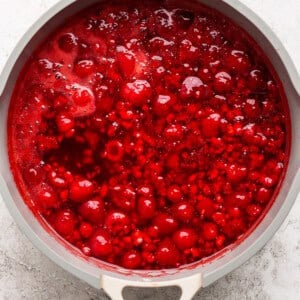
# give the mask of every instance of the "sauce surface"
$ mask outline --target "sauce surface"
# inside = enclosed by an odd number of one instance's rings
[[[71,18],[40,45],[28,62],[20,75],[11,101],[8,124],[8,140],[10,163],[15,180],[24,199],[33,212],[40,215],[66,240],[81,250],[84,254],[131,269],[158,269],[176,267],[208,257],[241,239],[263,215],[272,202],[287,165],[289,144],[289,124],[288,109],[281,85],[260,49],[245,32],[220,14],[197,4],[183,6],[165,1],[137,2],[114,2],[95,6]]]

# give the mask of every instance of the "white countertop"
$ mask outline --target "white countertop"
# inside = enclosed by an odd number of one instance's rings
[[[241,267],[207,288],[200,290],[195,298],[201,300],[214,299],[218,300],[251,299],[293,300],[300,299],[300,195],[282,227],[264,249],[256,255]],[[80,281],[57,266],[36,249],[19,230],[9,214],[0,196],[0,299],[10,300],[27,299],[77,299],[81,300],[102,299],[108,299],[103,293],[92,288]],[[300,72],[300,0],[240,0],[258,13],[273,29],[283,42]],[[59,1],[57,0],[0,0],[0,72],[3,67],[8,56],[19,39],[33,22],[48,8]],[[136,297],[131,296],[129,300],[140,299],[151,299],[162,300],[167,298],[176,299],[174,291],[155,291],[151,290]]]

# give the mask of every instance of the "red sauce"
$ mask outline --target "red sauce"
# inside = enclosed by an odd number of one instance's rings
[[[275,191],[283,177],[288,158],[289,140],[289,124],[288,109],[280,83],[260,49],[245,32],[219,13],[198,5],[186,7],[166,1],[136,2],[128,3],[113,2],[93,7],[71,18],[39,46],[22,71],[15,88],[10,107],[8,125],[8,145],[12,171],[23,198],[36,215],[40,215],[66,240],[81,250],[84,254],[130,269],[158,269],[176,267],[201,260],[229,246],[248,233],[270,205]]]

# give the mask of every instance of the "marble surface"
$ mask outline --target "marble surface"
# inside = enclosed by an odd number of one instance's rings
[[[199,291],[194,298],[198,300],[219,299],[225,300],[244,299],[277,299],[294,300],[299,299],[300,287],[300,195],[287,219],[274,237],[259,253],[238,269],[206,288]],[[77,299],[81,300],[96,299],[108,299],[103,292],[94,289],[80,281],[57,266],[31,245],[27,239],[19,230],[9,214],[1,198],[0,200],[0,299],[6,300],[31,299]],[[300,0],[240,0],[257,12],[273,29],[285,45],[300,73]],[[30,25],[48,8],[59,0],[0,0],[0,72],[8,56],[19,39]],[[154,299],[159,300],[168,299],[177,299],[177,290],[151,290],[146,292],[136,291],[129,293],[127,299]]]

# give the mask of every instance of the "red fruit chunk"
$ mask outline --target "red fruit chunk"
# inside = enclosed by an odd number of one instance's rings
[[[180,202],[174,206],[174,210],[173,211],[174,215],[179,221],[187,223],[190,222],[194,215],[194,209],[192,205],[187,202]]]
[[[144,80],[135,80],[134,82],[124,85],[121,91],[121,95],[125,101],[127,101],[132,104],[137,105],[141,105],[146,104],[150,97],[151,97],[152,91],[151,87],[148,81]]]
[[[203,197],[201,197],[198,202],[197,207],[197,209],[200,215],[207,217],[213,216],[212,215],[215,211],[215,207],[213,201],[211,199]]]
[[[118,186],[120,185],[113,187],[111,190],[111,195],[113,203],[119,208],[125,211],[130,211],[134,209],[135,208],[136,198],[136,194],[134,190],[129,186]]]
[[[231,91],[233,87],[233,83],[232,78],[227,72],[221,71],[223,72],[220,72],[215,75],[214,84],[214,88],[217,93],[221,93],[222,94],[227,93]]]
[[[238,73],[245,73],[249,72],[251,65],[251,64],[248,57],[245,53],[245,52],[237,50],[232,50],[228,56],[226,60],[226,63],[229,68]]]
[[[96,200],[89,200],[81,205],[78,210],[81,216],[82,216],[87,220],[93,223],[100,224],[103,219],[105,211],[104,210],[104,205],[102,201]]]
[[[94,72],[95,68],[94,62],[91,60],[80,60],[75,64],[74,69],[75,74],[80,77],[85,77],[90,75]]]
[[[70,187],[70,190],[69,195],[71,200],[75,202],[82,202],[86,200],[92,195],[94,191],[94,187],[93,183],[88,180],[80,179],[73,181]]]
[[[125,213],[118,211],[109,211],[111,212],[107,213],[105,220],[105,225],[109,230],[113,231],[126,230],[128,227],[130,223],[130,221],[128,217]]]
[[[105,147],[104,157],[114,162],[120,161],[122,158],[124,153],[123,144],[118,141],[114,141],[112,140],[107,143]]]
[[[159,95],[158,95],[153,104],[153,109],[155,113],[156,114],[160,116],[166,115],[166,114],[170,112],[172,108],[176,101],[176,99],[174,95],[170,94],[161,94]]]
[[[58,44],[61,49],[62,50],[68,53],[75,49],[77,47],[78,43],[78,38],[72,33],[66,33],[59,38],[58,43]]]
[[[81,223],[79,230],[80,233],[83,238],[88,238],[92,235],[94,230],[92,225],[88,223]]]
[[[199,99],[203,99],[205,96],[206,98],[206,88],[201,79],[197,77],[193,76],[189,76],[183,81],[180,93],[181,98],[185,99],[193,97]]]
[[[122,258],[122,265],[124,268],[131,269],[136,269],[141,266],[142,260],[141,255],[136,251],[132,250],[124,254]]]
[[[111,241],[111,239],[108,232],[104,230],[100,229],[98,229],[98,231],[90,238],[89,243],[90,248],[92,253],[95,257],[102,258],[106,257],[110,255],[113,249]]]
[[[74,117],[81,117],[90,115],[95,112],[96,108],[95,103],[95,98],[91,90],[87,87],[77,84],[73,84],[71,88],[71,92],[70,92],[72,95],[71,99],[72,101],[72,105],[70,111]]]
[[[132,75],[133,74],[136,62],[133,54],[124,47],[121,46],[117,48],[117,61],[119,65],[120,69],[122,73],[125,78],[130,78]]]
[[[165,267],[174,267],[178,264],[180,255],[178,250],[170,239],[165,239],[158,247],[156,254],[156,258],[159,265]]]
[[[167,214],[161,213],[157,215],[153,221],[153,225],[158,227],[158,232],[162,235],[164,235],[169,234],[173,232],[177,229],[178,225],[177,221],[174,218]]]
[[[215,113],[210,115],[202,121],[202,132],[205,137],[216,137],[219,135],[221,123],[221,118],[219,114]]]
[[[67,114],[63,114],[63,113],[58,115],[56,121],[58,129],[61,133],[65,133],[73,129],[75,124],[74,121],[73,117]]]
[[[218,231],[217,226],[213,223],[204,223],[202,227],[203,232],[203,236],[206,240],[210,241],[215,239],[217,237]]]
[[[193,247],[196,243],[197,239],[197,235],[195,231],[192,229],[188,228],[184,228],[177,231],[173,234],[173,240],[177,248],[182,250]]]
[[[57,197],[53,191],[47,190],[42,190],[38,193],[37,198],[38,202],[40,206],[41,207],[45,209],[56,208],[58,205],[58,201]]]
[[[170,201],[175,202],[175,203],[180,201],[182,198],[182,194],[179,187],[177,186],[170,186],[168,189],[167,193],[167,197]]]
[[[67,209],[63,210],[60,210],[55,213],[54,217],[53,226],[58,233],[64,237],[67,237],[73,234],[76,224],[76,218],[73,212]]]
[[[156,204],[154,199],[152,198],[147,198],[141,197],[138,199],[138,203],[137,207],[138,213],[141,219],[143,219],[143,220],[152,218],[155,214],[156,210]]]
[[[263,187],[261,187],[257,192],[256,196],[256,200],[261,203],[265,203],[270,200],[270,199],[272,195],[271,191],[270,190]]]
[[[242,181],[247,175],[247,171],[246,167],[239,166],[232,164],[233,165],[229,165],[226,170],[227,172],[227,177],[230,182],[235,183]]]

